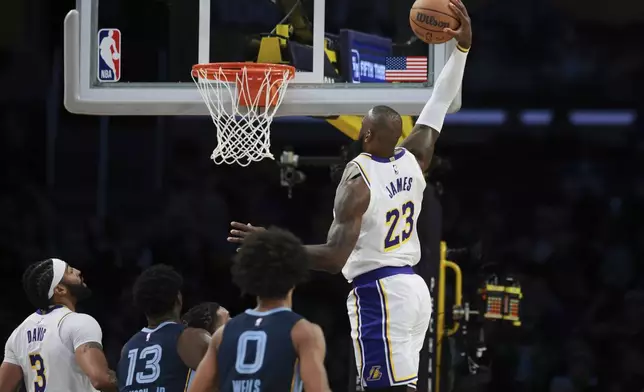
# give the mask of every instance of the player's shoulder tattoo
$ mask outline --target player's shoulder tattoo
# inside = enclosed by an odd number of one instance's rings
[[[348,162],[345,168],[345,173],[350,174],[359,174],[359,170],[357,162],[351,161],[349,162]]]
[[[357,164],[352,162],[349,162],[346,166],[340,183],[342,184],[359,176],[360,176],[360,171]]]

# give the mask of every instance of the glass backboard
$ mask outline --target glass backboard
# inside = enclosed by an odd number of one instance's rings
[[[107,0],[78,0],[75,10],[70,11],[65,20],[65,106],[72,113],[100,115],[205,115],[209,113],[191,79],[190,71],[193,64],[215,62],[279,62],[294,65],[297,71],[277,116],[329,116],[364,113],[374,105],[388,105],[406,115],[418,114],[431,95],[433,83],[452,50],[453,44],[427,45],[415,39],[407,21],[412,0],[374,0],[370,3],[345,0],[145,0],[139,2]],[[409,62],[402,75],[389,65],[401,59]],[[452,105],[451,112],[460,108],[460,94]]]

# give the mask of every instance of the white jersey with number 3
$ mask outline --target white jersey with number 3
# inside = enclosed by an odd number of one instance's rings
[[[91,342],[101,343],[102,332],[96,320],[89,315],[73,312],[66,307],[58,306],[51,309],[44,314],[37,312],[27,317],[23,323],[16,328],[6,343],[4,361],[22,367],[24,383],[28,392],[77,392],[95,391],[90,381],[77,364],[75,360],[75,349],[83,344]]]
[[[420,212],[426,183],[421,169],[414,155],[404,148],[397,148],[394,156],[388,159],[376,158],[364,152],[347,164],[340,187],[346,181],[361,175],[370,190],[370,204],[363,216],[360,234],[355,247],[342,271],[349,283],[357,276],[382,267],[391,267],[414,266],[420,261],[421,249],[416,227],[416,223]]]

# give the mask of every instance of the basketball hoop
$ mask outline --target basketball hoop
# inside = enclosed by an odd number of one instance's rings
[[[210,158],[217,164],[227,163],[228,164],[237,163],[243,167],[266,158],[275,159],[270,152],[270,126],[274,116],[282,101],[289,82],[295,75],[295,68],[290,65],[249,63],[214,63],[193,65],[192,77],[209,111],[217,131],[217,145]]]

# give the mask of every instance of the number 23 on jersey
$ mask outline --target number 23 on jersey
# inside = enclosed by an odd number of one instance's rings
[[[387,211],[385,220],[388,230],[384,240],[384,251],[387,252],[395,250],[410,239],[414,229],[414,204],[412,201],[408,201],[399,208],[395,208]],[[402,228],[398,227],[400,219],[404,220],[404,225]]]

